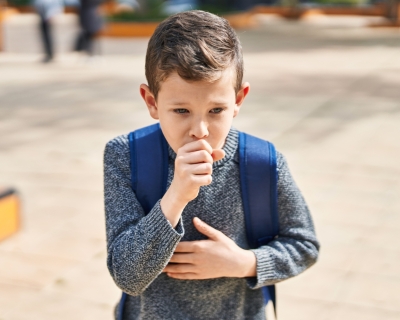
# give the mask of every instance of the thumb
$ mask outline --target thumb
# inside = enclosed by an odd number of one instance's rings
[[[217,161],[218,161],[224,158],[225,156],[225,151],[221,149],[213,149],[212,155],[214,162]]]
[[[197,230],[201,233],[205,235],[210,239],[212,240],[216,240],[218,237],[220,233],[221,232],[213,228],[198,218],[196,216],[193,220],[194,225]]]

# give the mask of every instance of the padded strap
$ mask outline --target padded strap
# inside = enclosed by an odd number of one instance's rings
[[[240,171],[240,175],[247,234],[248,241],[251,248],[257,248],[268,243],[278,235],[279,231],[279,225],[277,209],[277,182],[276,159],[276,152],[274,146],[268,142],[247,134],[240,132],[239,137]]]
[[[131,178],[132,188],[139,202],[142,206],[146,214],[152,209],[159,199],[161,199],[166,190],[168,175],[168,145],[158,123],[135,131],[129,134],[129,138],[131,157]]]
[[[276,158],[276,152],[273,144],[266,141],[241,132],[239,134],[239,159],[241,187],[245,218],[247,237],[250,248],[256,248],[267,244],[277,236],[279,232],[279,224],[277,206],[277,181]],[[262,288],[265,304],[272,300],[276,315],[276,304],[275,285]]]
[[[120,301],[118,305],[117,320],[123,320],[123,314],[126,300],[127,296],[128,295],[124,292],[122,292],[122,295]]]
[[[265,286],[261,288],[263,293],[264,301],[265,305],[267,305],[269,301],[272,301],[274,309],[275,317],[276,319],[277,317],[277,310],[276,293],[276,289],[275,285],[271,285],[269,286]]]

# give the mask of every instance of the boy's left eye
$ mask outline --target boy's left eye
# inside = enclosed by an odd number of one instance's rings
[[[210,109],[210,113],[212,113],[216,114],[220,113],[225,109],[221,108],[215,108],[211,110]]]
[[[179,109],[174,109],[174,112],[179,114],[183,114],[189,112],[187,109],[181,108],[177,108]]]

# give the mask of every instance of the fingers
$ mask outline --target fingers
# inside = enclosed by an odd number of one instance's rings
[[[205,150],[198,150],[186,154],[181,156],[185,158],[185,163],[193,164],[202,163],[213,163],[213,158],[209,152]]]
[[[212,153],[212,157],[214,161],[218,161],[224,158],[225,156],[225,151],[221,149],[214,149]]]
[[[195,217],[193,220],[194,225],[197,230],[201,233],[205,235],[210,239],[215,240],[217,240],[221,234],[221,232],[213,228],[204,222],[199,219],[200,218]]]
[[[192,179],[193,182],[198,186],[203,186],[210,185],[212,181],[212,177],[211,174],[205,174],[201,175],[194,175]]]
[[[213,174],[212,173],[212,164],[208,163],[200,163],[198,164],[193,164],[191,168],[191,173],[197,175]]]
[[[213,151],[212,147],[210,145],[206,140],[202,139],[196,141],[192,142],[191,142],[183,146],[180,150],[184,152],[189,152],[187,153],[193,152],[199,150],[203,150],[207,151],[210,154],[210,156]]]
[[[176,279],[185,280],[195,280],[204,279],[199,274],[193,273],[168,273],[167,275],[172,278]]]
[[[178,152],[191,154],[191,159],[187,158],[188,163],[210,162],[211,163],[215,161],[219,161],[225,157],[225,151],[221,149],[212,149],[209,143],[205,140],[202,139],[197,141],[189,143],[183,146]],[[200,151],[205,151],[203,152]]]
[[[188,280],[201,279],[201,278],[200,274],[194,272],[195,268],[195,266],[191,264],[175,264],[171,263],[173,264],[169,264],[164,268],[163,272],[166,273],[169,277],[177,279]]]
[[[185,181],[190,185],[200,187],[200,186],[209,185],[212,181],[212,164],[207,162],[206,163],[200,162],[202,163],[187,164],[185,159],[177,159],[175,172],[176,176]],[[211,158],[212,160],[211,155],[207,155]]]
[[[212,243],[208,240],[199,240],[197,241],[188,241],[180,242],[177,246],[174,252],[175,253],[187,254],[194,253],[200,253],[208,251],[210,246]]]
[[[170,261],[170,263],[192,263],[193,261],[193,254],[187,253],[174,253],[171,258]]]
[[[168,273],[184,273],[193,272],[195,268],[196,267],[192,264],[184,263],[180,264],[182,263],[173,264],[175,263],[170,263],[164,268],[163,272]]]
[[[181,241],[183,242],[179,242],[174,252],[179,253],[191,253],[195,252],[196,247],[195,243],[199,241]]]
[[[178,149],[175,164],[174,178],[168,191],[172,194],[179,195],[179,199],[186,203],[197,197],[200,189],[200,187],[212,184],[212,174],[213,170],[212,165],[214,161],[217,161],[223,158],[225,154],[223,150],[213,150],[209,143],[204,138],[196,141],[190,142]]]

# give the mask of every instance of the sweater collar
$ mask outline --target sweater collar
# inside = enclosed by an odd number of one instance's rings
[[[222,149],[225,151],[225,157],[222,159],[213,163],[213,167],[215,168],[221,166],[233,158],[238,147],[238,130],[232,127],[231,128],[226,138],[225,143]],[[170,146],[168,145],[169,156],[174,162],[176,158],[176,154]]]

